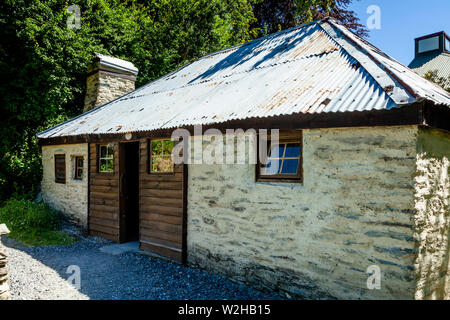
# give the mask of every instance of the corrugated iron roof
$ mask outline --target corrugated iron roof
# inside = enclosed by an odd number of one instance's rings
[[[240,119],[296,114],[315,113],[386,110],[413,103],[419,99],[428,99],[437,104],[450,105],[450,95],[439,87],[424,79],[365,41],[330,19],[325,19],[277,33],[228,49],[205,56],[190,64],[105,105],[81,115],[67,122],[39,134],[38,138],[45,138],[86,134],[103,134],[166,129],[198,124],[211,124]]]
[[[415,71],[418,75],[424,76],[428,71],[432,71],[436,70],[438,71],[437,75],[446,79],[449,79],[446,83],[447,86],[450,86],[450,53],[441,52],[437,52],[439,53],[434,53],[421,55],[413,60],[408,67]]]

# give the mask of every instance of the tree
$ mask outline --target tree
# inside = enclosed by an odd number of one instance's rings
[[[441,78],[438,74],[438,70],[430,70],[423,76],[427,79],[435,83],[440,86],[445,90],[449,92],[450,92],[450,76],[446,77],[448,78],[442,77]]]
[[[254,13],[257,20],[253,27],[258,28],[261,34],[268,34],[289,28],[304,23],[306,23],[329,16],[335,18],[338,22],[342,24],[359,35],[364,37],[368,37],[368,31],[364,25],[360,24],[355,12],[347,9],[353,0],[254,0]]]
[[[261,34],[265,26],[267,32],[272,32],[315,19],[329,14],[361,34],[364,30],[353,13],[346,9],[351,0],[166,0],[58,0],[2,0],[0,4],[0,74],[3,78],[0,87],[1,122],[0,135],[0,202],[14,193],[32,194],[41,179],[41,161],[35,137],[36,133],[53,126],[82,112],[85,92],[86,71],[95,51],[131,61],[139,68],[138,87],[206,54],[251,40]],[[68,4],[80,6],[81,24],[79,29],[68,28]]]
[[[95,51],[132,61],[140,70],[137,86],[144,84],[207,53],[247,41],[257,34],[249,27],[254,21],[251,4],[246,0],[156,0],[146,1],[130,0],[126,1],[112,0],[71,0],[69,4],[80,6],[81,24],[79,29],[67,28],[68,13],[66,0],[2,0],[0,4],[0,73],[3,77],[0,88],[0,100],[2,119],[0,130],[0,201],[13,193],[33,193],[41,178],[41,163],[35,136],[39,131],[55,125],[82,112],[87,68]]]

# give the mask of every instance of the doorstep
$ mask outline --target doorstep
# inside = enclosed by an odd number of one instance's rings
[[[139,244],[138,240],[133,242],[129,242],[120,244],[116,244],[108,245],[104,246],[99,249],[101,252],[113,255],[119,255],[124,253],[133,252],[139,252]]]

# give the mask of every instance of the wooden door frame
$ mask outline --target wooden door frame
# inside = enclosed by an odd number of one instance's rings
[[[183,212],[182,239],[182,264],[186,265],[187,263],[187,248],[187,222],[188,224],[187,215],[187,197],[188,175],[188,165],[184,163],[183,166]]]
[[[110,142],[89,143],[88,146],[89,151],[88,154],[88,210],[88,230],[89,234],[101,237],[115,242],[119,242],[119,198],[114,195],[108,195],[108,197],[96,194],[94,197],[93,193],[118,193],[118,162],[119,158],[118,151],[118,141]],[[103,173],[99,172],[99,146],[105,144],[114,144],[114,172]],[[103,216],[103,209],[93,208],[94,205],[96,207],[100,205],[103,206],[109,206],[111,210],[106,211],[110,214],[110,217]],[[97,179],[110,181],[107,187],[101,184],[97,184]],[[109,220],[108,223],[104,224],[99,223],[98,219],[105,220]],[[94,191],[98,187],[110,190],[99,191]],[[117,203],[117,205],[111,205],[111,202]],[[99,204],[99,199],[104,202]],[[106,202],[108,198],[109,199],[107,204]],[[95,223],[92,221],[95,219]]]

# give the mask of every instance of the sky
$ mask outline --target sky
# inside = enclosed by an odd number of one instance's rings
[[[368,6],[375,5],[380,8],[380,14],[381,29],[370,29],[368,41],[397,60],[406,65],[410,63],[414,57],[414,39],[421,36],[438,32],[443,31],[450,35],[450,0],[358,0],[354,0],[349,9],[355,11],[362,24],[367,25],[368,18],[374,13],[367,13]]]

